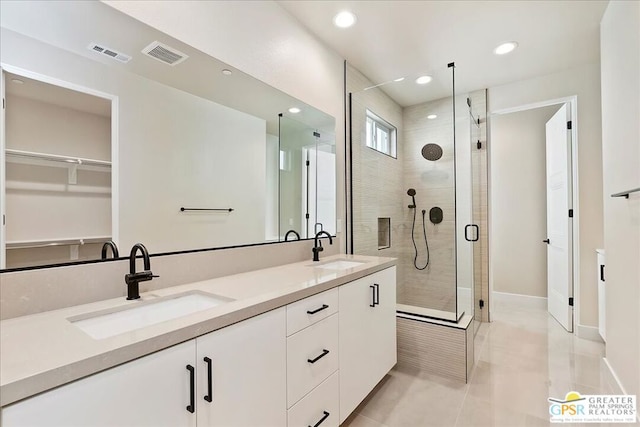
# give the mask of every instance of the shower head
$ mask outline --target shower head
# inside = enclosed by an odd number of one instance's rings
[[[426,160],[433,161],[437,161],[442,157],[443,153],[442,147],[440,145],[432,143],[427,143],[429,144],[424,145],[421,151],[422,155]]]
[[[416,204],[415,200],[416,190],[412,188],[408,189],[407,194],[408,195],[411,197],[412,197],[412,204],[407,207],[411,209],[416,208]]]

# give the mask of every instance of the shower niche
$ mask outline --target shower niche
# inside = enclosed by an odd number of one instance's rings
[[[482,321],[488,321],[488,273],[486,251],[486,96],[484,90],[468,93],[455,93],[455,64],[451,63],[430,70],[431,82],[425,85],[416,85],[416,76],[409,75],[383,83],[372,81],[348,64],[346,72],[347,102],[347,180],[348,206],[347,253],[397,257],[397,311],[416,317],[454,323],[466,322],[474,332]],[[366,122],[372,111],[388,128],[394,130],[394,156],[375,149],[379,141],[373,141]],[[380,218],[389,218],[389,246],[380,245]]]

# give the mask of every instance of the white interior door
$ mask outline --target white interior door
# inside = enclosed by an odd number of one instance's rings
[[[573,297],[572,256],[572,226],[568,211],[572,208],[571,155],[571,132],[568,125],[570,118],[570,109],[569,104],[564,104],[546,124],[546,170],[547,192],[547,266],[548,312],[568,331],[573,332],[573,308],[568,300]]]

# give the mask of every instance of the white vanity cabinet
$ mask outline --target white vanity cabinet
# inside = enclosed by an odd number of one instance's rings
[[[391,267],[339,287],[339,298],[340,392],[340,423],[342,423],[372,390],[375,386],[391,369],[396,363],[397,358],[396,345],[396,267]]]
[[[287,427],[305,427],[310,426],[335,427],[339,425],[338,383],[339,355],[339,316],[338,287],[287,305],[288,336],[287,341]]]
[[[185,366],[193,364],[196,346],[195,339],[65,385],[2,408],[2,423],[3,427],[24,426],[46,426],[83,427],[88,426],[153,427],[196,426],[196,417],[185,409],[190,402],[189,373]],[[46,351],[40,356],[46,358]]]
[[[285,308],[281,308],[244,321],[196,339],[198,383],[196,401],[197,426],[218,426],[223,427],[242,426],[251,427],[260,426],[281,427],[286,425],[286,321]]]
[[[186,342],[76,381],[2,408],[2,423],[3,427],[24,426],[94,426],[117,427],[234,426],[268,426],[281,427],[286,425],[286,323],[285,308],[280,308]],[[212,372],[210,377],[205,356],[211,360]],[[191,384],[191,372],[187,366],[193,367],[193,398]],[[206,400],[207,396],[212,396],[211,403]],[[209,383],[212,387],[209,395]]]

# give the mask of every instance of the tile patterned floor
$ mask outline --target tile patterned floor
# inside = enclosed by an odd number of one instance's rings
[[[547,397],[564,397],[568,391],[575,390],[583,394],[609,394],[614,393],[607,380],[603,344],[578,338],[568,333],[548,315],[546,309],[500,306],[495,308],[492,324],[483,324],[476,337],[476,364],[469,383],[464,384],[400,367],[394,368],[346,421],[342,427],[498,426],[550,426]]]

